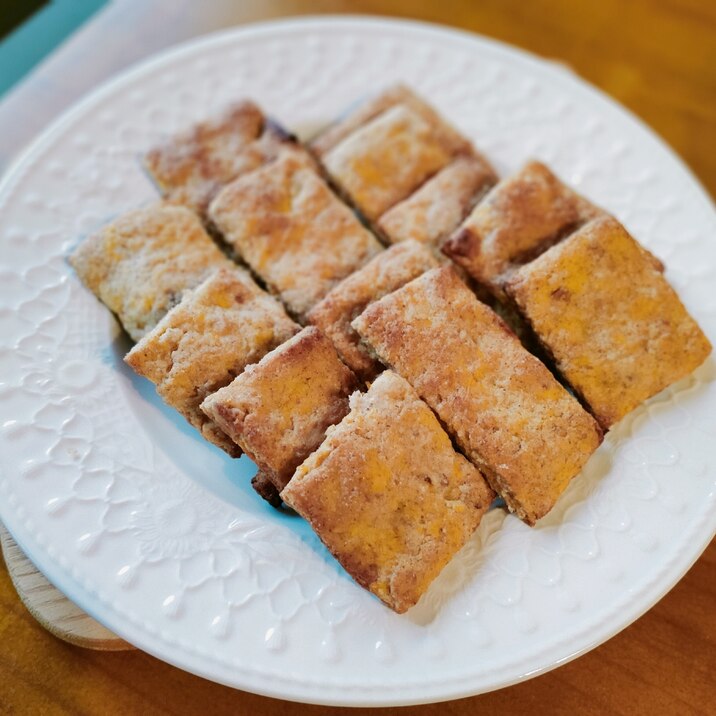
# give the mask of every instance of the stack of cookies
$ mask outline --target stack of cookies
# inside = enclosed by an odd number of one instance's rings
[[[693,371],[710,354],[710,344],[663,276],[663,266],[610,215],[563,184],[545,165],[533,161],[503,181],[470,142],[410,89],[398,85],[361,104],[304,146],[249,101],[238,102],[223,115],[196,126],[147,153],[145,166],[164,196],[163,201],[124,215],[81,243],[70,260],[84,283],[113,311],[136,344],[124,360],[211,442],[235,458],[245,452],[257,465],[254,489],[274,505],[287,504],[301,514],[354,579],[399,613],[408,610],[473,533],[498,494],[511,511],[531,526],[547,514],[599,445],[606,430],[649,397]]]

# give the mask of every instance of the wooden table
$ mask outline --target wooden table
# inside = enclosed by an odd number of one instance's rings
[[[435,2],[430,0],[356,1],[267,0],[262,3],[137,1],[123,0],[93,21],[87,29],[0,108],[0,163],[38,121],[38,105],[28,99],[42,96],[44,111],[59,109],[87,89],[76,75],[63,71],[69,62],[91,47],[103,49],[93,60],[86,83],[166,44],[219,26],[292,14],[330,12],[381,13],[411,17],[457,26],[499,39],[564,62],[638,114],[675,148],[713,195],[716,188],[716,5],[708,0],[658,0],[650,3],[622,0],[540,2],[527,0],[467,0]],[[716,688],[716,542],[712,544],[687,575],[658,605],[625,631],[591,653],[551,673],[504,690],[464,700],[399,711],[420,714],[532,713],[559,714],[672,714],[713,713]],[[0,714],[244,714],[333,714],[337,709],[289,704],[221,687],[175,669],[140,652],[98,653],[67,645],[44,631],[20,604],[4,568],[0,570]],[[163,9],[161,33],[150,26]],[[119,11],[135,15],[122,26]]]

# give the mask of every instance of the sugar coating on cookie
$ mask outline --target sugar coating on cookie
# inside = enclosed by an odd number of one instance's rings
[[[497,295],[501,296],[501,283],[513,268],[527,262],[589,220],[601,214],[601,210],[591,204],[568,187],[542,163],[533,161],[526,164],[520,171],[498,183],[477,205],[465,221],[443,245],[443,252],[461,266],[477,281],[491,288]]]
[[[244,271],[220,269],[198,287],[186,295],[181,302],[164,317],[154,329],[140,340],[125,357],[125,361],[139,374],[155,383],[158,393],[166,403],[177,410],[208,440],[233,455],[240,455],[239,447],[199,409],[205,397],[231,382],[248,365],[256,362],[268,352],[292,336],[300,329],[275,299],[259,288]]]
[[[348,399],[357,385],[356,377],[339,358],[332,343],[317,327],[309,326],[250,366],[227,386],[208,396],[201,405],[202,410],[258,465],[261,474],[270,479],[279,490],[285,486],[296,468],[323,440],[327,428],[341,420],[349,410]]]
[[[360,342],[360,338],[350,324],[369,304],[396,289],[430,269],[438,266],[438,261],[427,247],[412,239],[400,243],[377,255],[372,260],[345,279],[330,291],[327,296],[308,313],[306,321],[317,326],[332,340],[343,360],[364,381],[372,380],[381,369],[381,365]]]
[[[116,315],[129,335],[136,341],[150,331],[179,300],[186,289],[195,287],[217,268],[233,266],[207,234],[197,216],[186,208],[158,203],[123,215],[87,238],[78,246],[70,258],[70,263],[86,286]]]
[[[380,375],[365,394],[355,393],[351,398],[351,412],[336,426],[330,429],[324,442],[298,469],[282,493],[283,500],[306,518],[333,555],[359,584],[367,589],[400,614],[414,605],[448,562],[475,531],[495,495],[477,469],[456,450],[433,413],[404,379],[389,370]]]
[[[711,351],[710,343],[663,276],[661,263],[638,244],[614,218],[602,218],[593,221],[534,261],[520,268],[506,285],[507,292],[555,362],[557,368],[590,408],[603,427],[608,428],[644,401],[690,373],[704,361]]]
[[[311,141],[310,146],[313,152],[320,157],[324,155],[347,137],[379,115],[398,105],[403,105],[408,107],[430,125],[434,134],[450,153],[455,154],[471,153],[472,149],[471,143],[427,102],[408,86],[401,84],[395,84],[359,103],[357,107],[351,109],[342,117],[330,125]]]
[[[235,103],[219,114],[188,128],[148,151],[144,158],[144,166],[164,196],[172,202],[184,205],[203,215],[210,201],[222,187],[237,177],[255,169],[285,153],[302,157],[307,162],[311,161],[307,153],[290,134],[268,119],[257,105],[248,99]]]
[[[481,156],[473,155],[458,157],[427,181],[409,197],[395,205],[379,218],[376,225],[392,244],[412,238],[439,250],[443,243],[462,222],[478,202],[497,180],[494,170]]]
[[[351,210],[333,193],[326,183],[315,171],[291,157],[286,157],[242,177],[225,187],[210,206],[209,216],[226,240],[275,294],[279,296],[291,313],[301,319],[334,285],[361,266],[382,249],[376,238],[362,226]]]
[[[426,180],[450,162],[453,155],[429,123],[409,106],[403,104],[394,106],[359,128],[322,156],[322,161],[329,175],[354,205],[370,220],[375,220],[394,205],[408,196]]]
[[[490,308],[478,301],[450,265],[430,271],[368,307],[352,324],[385,364],[404,376],[438,416],[464,453],[480,468],[511,509],[530,525],[545,515],[601,442],[602,434],[596,422],[562,386],[539,360],[525,350],[516,336]]]

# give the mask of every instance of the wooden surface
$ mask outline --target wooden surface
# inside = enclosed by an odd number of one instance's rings
[[[53,586],[48,581],[22,551],[4,527],[0,526],[0,545],[7,570],[13,585],[20,599],[36,621],[56,637],[76,646],[104,651],[121,651],[135,648],[118,637],[86,614]]]
[[[385,13],[450,24],[491,36],[568,64],[638,114],[677,150],[712,194],[716,192],[716,7],[712,0],[659,0],[651,3],[622,0],[564,1],[484,0],[403,0],[341,1],[280,0],[198,3],[185,0],[125,0],[113,4],[0,106],[0,165],[43,122],[76,98],[93,81],[171,42],[225,25],[307,12]],[[383,713],[454,716],[481,713],[522,714],[713,714],[716,686],[716,542],[712,544],[683,580],[655,607],[628,629],[597,649],[551,673],[498,692],[444,704],[404,709],[388,709]],[[277,714],[333,715],[338,709],[296,705],[239,692],[193,677],[140,652],[99,653],[66,644],[46,632],[21,604],[4,567],[0,571],[0,714]],[[98,50],[84,76],[65,70],[93,48]]]

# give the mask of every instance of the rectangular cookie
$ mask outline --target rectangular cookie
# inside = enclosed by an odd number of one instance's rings
[[[307,163],[313,163],[308,154],[289,133],[267,118],[256,104],[247,99],[236,103],[217,116],[197,124],[149,151],[144,158],[144,166],[165,198],[174,203],[182,204],[203,215],[211,200],[221,188],[237,177],[255,169],[286,152]]]
[[[362,226],[351,210],[335,196],[324,180],[314,171],[292,157],[284,157],[236,180],[222,190],[210,206],[209,216],[226,240],[275,294],[279,296],[292,314],[300,319],[337,283],[365,263],[383,248],[376,238]]]
[[[413,606],[452,557],[463,547],[478,526],[494,495],[478,470],[455,449],[434,415],[405,380],[389,370],[380,375],[365,394],[355,393],[351,398],[351,411],[338,426],[331,428],[323,444],[302,464],[280,496],[308,521],[326,546],[347,571],[359,583],[400,614]]]
[[[599,426],[539,360],[525,350],[516,336],[490,308],[478,301],[450,265],[427,272],[395,292],[370,305],[352,324],[383,362],[405,377],[434,411],[469,459],[478,466],[505,500],[509,508],[530,525],[546,514],[603,439]]]
[[[437,266],[438,262],[428,248],[411,239],[400,243],[379,254],[332,289],[325,298],[308,313],[307,322],[316,325],[332,340],[342,359],[364,382],[372,380],[381,369],[380,363],[360,343],[360,338],[351,326],[351,321],[362,312],[367,305],[398,288],[428,270]]]
[[[311,141],[310,147],[317,156],[321,157],[350,135],[379,115],[398,105],[406,106],[416,113],[432,127],[433,132],[450,153],[456,154],[469,153],[473,151],[471,143],[462,135],[426,101],[406,85],[396,84],[367,99],[350,110],[341,118],[330,125]]]
[[[499,182],[475,208],[465,221],[443,245],[443,252],[461,266],[476,280],[489,288],[499,297],[504,296],[500,285],[511,270],[535,257],[586,222],[603,212],[564,184],[543,163],[531,161],[515,174]]]
[[[444,242],[462,222],[481,198],[497,182],[497,176],[491,166],[481,156],[460,156],[442,169],[406,199],[395,205],[379,218],[377,226],[385,237],[393,244],[411,238],[426,244],[438,251]]]
[[[426,180],[451,161],[453,154],[426,120],[406,104],[399,104],[380,114],[348,136],[322,156],[323,165],[331,178],[356,208],[371,221],[376,220],[386,211],[408,196]]]
[[[615,219],[607,217],[594,220],[532,262],[518,269],[504,287],[555,363],[557,368],[590,408],[602,427],[607,429],[645,400],[690,373],[704,361],[711,351],[710,343],[663,276],[660,262],[639,245]]]
[[[128,353],[124,361],[138,373],[155,383],[158,393],[166,403],[180,412],[205,438],[235,457],[241,453],[237,445],[200,410],[200,405],[205,397],[228,384],[248,366],[295,334],[301,328],[291,320],[277,301],[259,288],[244,271],[220,269],[195,289],[187,293],[179,304],[168,313],[151,332],[144,336]]]
[[[358,385],[355,376],[340,360],[331,342],[318,328],[311,325],[266,355],[256,364],[249,366],[227,386],[210,395],[203,401],[201,408],[214,424],[218,425],[257,465],[261,474],[271,480],[279,491],[285,487],[297,466],[322,443],[327,427],[340,421],[349,410],[348,397]]]
[[[129,335],[136,341],[152,330],[161,319],[180,300],[184,290],[195,287],[217,268],[233,266],[207,234],[197,216],[186,208],[163,203],[157,204],[125,214],[83,241],[70,258],[70,262],[82,281],[118,318]]]

